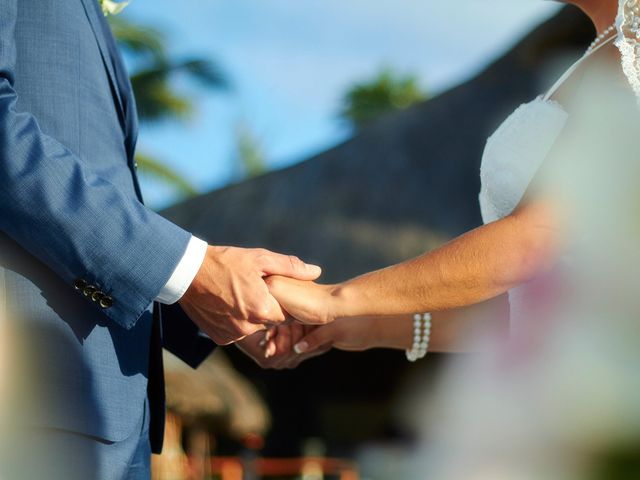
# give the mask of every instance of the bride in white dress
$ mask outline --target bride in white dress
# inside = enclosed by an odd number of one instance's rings
[[[571,0],[590,16],[598,30],[598,36],[580,61],[571,67],[549,92],[518,108],[488,140],[482,161],[480,203],[484,225],[418,258],[335,285],[323,285],[280,278],[267,279],[273,294],[287,312],[302,324],[323,326],[311,328],[296,324],[270,331],[264,344],[267,356],[280,358],[275,366],[290,367],[331,347],[354,350],[382,347],[406,350],[409,360],[421,359],[428,351],[450,351],[458,348],[461,331],[482,320],[477,319],[452,321],[452,313],[508,292],[511,310],[511,329],[516,339],[530,332],[523,319],[530,304],[538,311],[541,296],[535,280],[541,278],[558,278],[552,273],[564,261],[568,252],[563,228],[567,223],[567,212],[557,198],[534,189],[534,181],[557,156],[554,152],[582,113],[585,96],[578,93],[588,78],[599,76],[600,67],[615,78],[631,96],[640,93],[638,69],[640,26],[640,0]]]

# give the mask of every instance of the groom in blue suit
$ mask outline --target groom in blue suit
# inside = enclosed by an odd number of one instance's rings
[[[11,328],[14,355],[10,359],[11,369],[23,376],[13,391],[16,454],[10,462],[0,462],[0,479],[149,479],[150,452],[161,450],[164,420],[164,392],[161,349],[165,347],[195,367],[219,344],[245,342],[242,349],[259,361],[261,353],[252,339],[269,324],[283,322],[286,317],[264,283],[264,277],[275,274],[313,281],[321,271],[296,259],[262,250],[210,246],[143,206],[134,157],[137,132],[137,116],[131,86],[98,0],[67,0],[53,3],[40,0],[0,0],[0,314]]]

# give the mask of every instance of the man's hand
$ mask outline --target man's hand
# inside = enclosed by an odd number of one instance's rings
[[[244,249],[232,247],[217,247],[209,246],[203,264],[191,285],[180,301],[181,306],[194,323],[217,343],[223,345],[235,342],[265,328],[285,321],[286,317],[281,307],[269,291],[264,279],[272,274],[303,280],[316,280],[322,272],[319,267],[306,264],[296,257],[277,254],[263,249]]]
[[[315,348],[307,354],[297,354],[293,347],[316,327],[306,327],[300,324],[294,323],[289,325],[284,325],[261,332],[256,333],[236,343],[237,347],[256,362],[261,367],[267,369],[293,369],[306,360],[320,355],[328,351],[331,347],[321,348]]]

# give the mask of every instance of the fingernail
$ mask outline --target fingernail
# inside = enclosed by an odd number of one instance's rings
[[[307,264],[307,268],[310,274],[317,275],[319,276],[322,272],[322,270],[320,266],[315,265]]]
[[[265,358],[267,358],[267,359],[275,355],[276,351],[276,347],[274,344],[270,344],[267,348],[265,354]]]
[[[294,346],[294,350],[297,354],[301,354],[306,352],[308,350],[309,346],[307,342],[306,341],[302,341],[300,342]]]

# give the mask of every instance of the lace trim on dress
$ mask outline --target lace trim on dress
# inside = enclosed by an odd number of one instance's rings
[[[615,44],[621,52],[622,58],[622,69],[630,84],[640,103],[640,0],[620,0],[619,9],[616,24],[618,32],[618,36]]]
[[[542,101],[550,105],[550,106],[558,108],[559,110],[566,111],[564,107],[561,103],[554,99],[550,98],[546,98],[546,95],[539,95],[537,98],[538,101]]]

